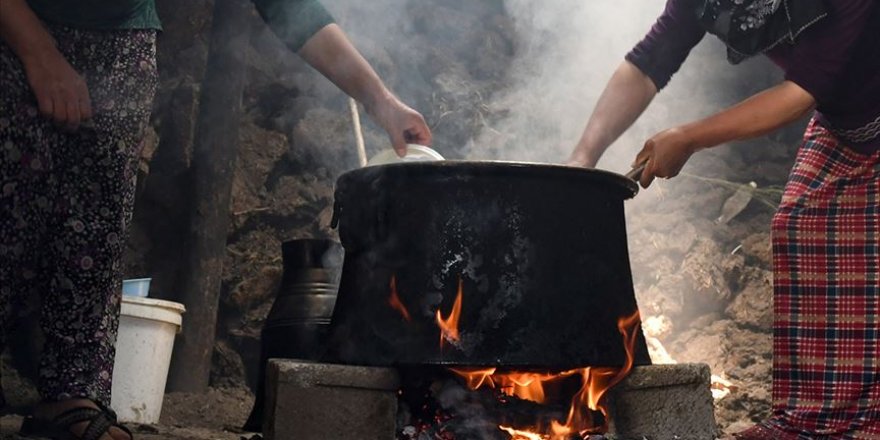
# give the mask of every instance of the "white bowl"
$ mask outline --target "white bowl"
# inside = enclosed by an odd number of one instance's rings
[[[144,298],[148,296],[149,289],[151,281],[151,278],[143,278],[139,279],[133,279],[123,280],[122,285],[122,295],[131,296]]]
[[[386,164],[408,162],[435,161],[444,160],[444,157],[434,150],[426,146],[414,144],[407,144],[407,155],[403,157],[398,156],[395,150],[389,149],[383,151],[374,156],[367,162],[367,166],[383,165]]]

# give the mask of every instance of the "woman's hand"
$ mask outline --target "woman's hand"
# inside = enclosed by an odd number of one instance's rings
[[[779,85],[757,94],[736,105],[707,118],[676,128],[664,131],[649,139],[635,161],[635,165],[647,164],[639,181],[646,189],[656,177],[675,177],[693,153],[699,150],[736,140],[749,139],[764,135],[801,118],[815,107],[816,102],[811,94],[794,82],[785,81]]]
[[[331,23],[319,31],[304,44],[298,53],[307,62],[353,98],[364,104],[370,117],[387,131],[393,147],[400,156],[406,155],[406,143],[429,145],[432,139],[430,131],[422,115],[404,104],[389,91],[369,64],[353,46],[339,26]]]
[[[24,0],[2,0],[0,4],[0,37],[9,46],[22,62],[29,84],[35,95],[39,109],[42,114],[69,129],[76,129],[82,121],[91,118],[92,112],[88,89],[84,80],[71,66],[57,49],[51,36]]]
[[[687,161],[696,150],[694,142],[683,128],[673,128],[659,133],[648,140],[634,162],[633,168],[646,163],[645,168],[640,177],[640,184],[647,189],[656,177],[669,178],[677,176]]]
[[[432,135],[422,115],[406,105],[389,93],[385,98],[368,108],[368,113],[388,134],[394,149],[400,157],[406,156],[406,145],[410,143],[422,145],[430,145],[432,141]]]
[[[81,75],[77,72],[73,68],[61,54],[54,49],[22,59],[28,81],[34,93],[41,114],[69,130],[76,130],[82,121],[92,118],[92,109],[87,84]]]

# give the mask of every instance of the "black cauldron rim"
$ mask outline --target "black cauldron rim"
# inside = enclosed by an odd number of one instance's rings
[[[585,168],[552,163],[520,161],[488,160],[443,160],[437,161],[405,162],[368,166],[343,173],[337,183],[350,179],[361,179],[367,175],[389,173],[406,173],[414,175],[422,174],[460,176],[467,173],[479,176],[516,172],[518,176],[531,176],[543,178],[553,177],[563,179],[582,179],[586,183],[599,183],[605,185],[610,189],[617,191],[623,199],[631,199],[639,193],[639,187],[637,182],[623,175],[606,170]]]

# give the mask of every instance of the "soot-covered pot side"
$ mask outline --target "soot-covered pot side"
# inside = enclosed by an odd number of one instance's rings
[[[435,162],[369,167],[345,173],[337,182],[335,219],[346,254],[326,360],[365,365],[433,364],[522,368],[566,368],[622,365],[626,357],[617,321],[637,311],[627,251],[623,202],[638,190],[633,181],[611,173],[549,165],[488,162]],[[650,363],[643,337],[639,331],[635,352],[637,365]]]

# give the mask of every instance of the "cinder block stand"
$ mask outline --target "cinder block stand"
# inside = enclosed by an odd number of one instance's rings
[[[718,432],[714,414],[714,404],[711,392],[711,372],[706,364],[676,364],[636,367],[626,379],[608,393],[609,413],[611,420],[610,430],[614,439],[625,440],[713,440],[717,438]]]
[[[266,414],[263,432],[267,440],[394,440],[399,378],[396,369],[311,363],[307,361],[272,359],[269,363],[267,374]],[[679,364],[638,367],[622,382],[608,393],[608,405],[610,420],[610,438],[617,440],[714,440],[718,435],[710,386],[710,370],[705,364]]]
[[[266,440],[394,440],[395,428],[399,379],[395,369],[323,364],[294,360],[270,359],[267,372],[266,413],[263,432]]]

